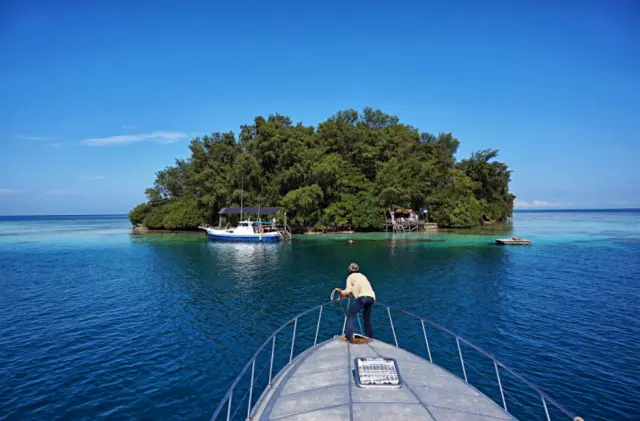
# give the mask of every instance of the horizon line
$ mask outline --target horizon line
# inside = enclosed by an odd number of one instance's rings
[[[525,209],[514,209],[513,212],[556,212],[579,211],[600,211],[598,212],[607,211],[640,211],[640,207],[631,207],[627,208],[547,208],[531,209],[532,208]],[[61,214],[0,214],[0,217],[40,217],[47,216],[51,217],[62,216],[66,217],[81,216],[128,216],[128,212],[124,213],[83,213]]]
[[[89,213],[81,214],[83,213],[65,214],[0,214],[0,217],[27,217],[32,216],[36,217],[47,216],[128,216],[128,212],[126,213]]]
[[[626,207],[622,208],[524,208],[514,209],[513,212],[527,212],[548,211],[552,211],[550,212],[557,211],[618,211],[622,210],[633,211],[640,211],[640,207]]]

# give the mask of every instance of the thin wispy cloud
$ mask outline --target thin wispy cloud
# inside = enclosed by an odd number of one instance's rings
[[[50,147],[55,148],[61,148],[62,146],[62,144],[58,143],[53,143],[49,144]]]
[[[0,195],[9,195],[20,194],[23,192],[20,190],[13,189],[7,188],[0,188]]]
[[[525,201],[516,199],[514,203],[514,207],[520,209],[537,209],[552,208],[556,208],[570,206],[570,203],[552,202],[554,201],[539,200]]]
[[[53,190],[48,190],[43,193],[44,195],[53,196],[66,196],[73,195],[77,194],[77,193],[71,190],[61,189],[51,189]]]
[[[132,130],[136,129],[137,126],[135,125],[122,125],[121,128],[125,130]]]
[[[58,137],[54,136],[45,136],[35,135],[23,134],[19,134],[14,136],[16,137],[16,138],[29,141],[40,141],[38,142],[50,141],[58,139]]]
[[[186,139],[188,138],[188,134],[184,132],[158,131],[139,134],[123,135],[119,135],[99,138],[91,138],[83,139],[80,143],[90,146],[103,146],[127,144],[146,141],[161,143],[166,144],[175,142]]]

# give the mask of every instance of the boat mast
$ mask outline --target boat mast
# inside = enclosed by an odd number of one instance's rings
[[[241,211],[240,216],[241,214],[240,221],[244,220],[243,219],[243,173],[241,173],[241,204],[240,209]]]

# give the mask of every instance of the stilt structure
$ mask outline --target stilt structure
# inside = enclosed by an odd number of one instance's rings
[[[390,219],[387,220],[385,227],[385,231],[388,231],[390,229],[395,233],[401,233],[417,231],[425,226],[424,221],[421,221],[416,218],[406,218],[402,217],[399,219],[395,217],[395,212],[390,210]]]

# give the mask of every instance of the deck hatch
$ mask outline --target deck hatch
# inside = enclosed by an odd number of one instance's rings
[[[355,359],[355,380],[357,385],[362,388],[397,388],[401,387],[401,381],[399,373],[397,361],[393,358],[379,357],[359,357]]]

